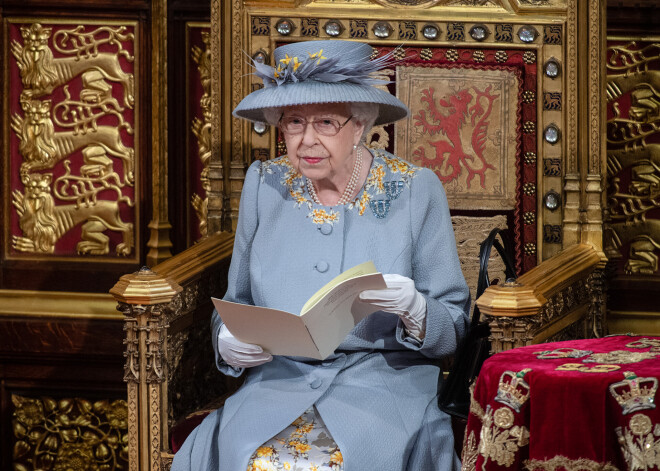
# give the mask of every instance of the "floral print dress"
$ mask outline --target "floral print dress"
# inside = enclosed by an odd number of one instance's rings
[[[312,406],[290,425],[274,437],[267,441],[254,452],[249,461],[247,471],[340,471],[344,469],[342,455],[336,443],[329,433],[320,416]]]

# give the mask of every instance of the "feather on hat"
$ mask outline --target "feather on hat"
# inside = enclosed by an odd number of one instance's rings
[[[274,50],[274,60],[276,67],[254,62],[254,74],[263,80],[264,87],[247,95],[232,112],[234,116],[254,121],[265,121],[263,109],[309,104],[362,102],[379,104],[379,114],[375,124],[386,124],[403,118],[409,113],[406,105],[389,93],[373,86],[390,83],[374,76],[374,73],[392,63],[391,54],[374,60],[370,60],[373,50],[368,44],[358,42],[339,40],[320,40],[287,44]]]

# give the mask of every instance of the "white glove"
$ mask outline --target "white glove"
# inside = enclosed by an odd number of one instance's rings
[[[249,344],[241,341],[234,337],[225,325],[223,324],[218,335],[218,349],[219,353],[225,362],[231,366],[238,368],[246,368],[258,366],[272,360],[272,355],[263,351],[259,345]]]
[[[423,339],[425,335],[426,313],[426,301],[423,295],[416,290],[413,280],[409,278],[396,274],[384,274],[383,277],[388,288],[379,290],[368,290],[362,291],[359,296],[360,300],[377,307],[381,310],[399,315],[408,333],[419,339]]]

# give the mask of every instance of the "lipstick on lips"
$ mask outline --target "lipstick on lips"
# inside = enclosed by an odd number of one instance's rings
[[[311,164],[317,164],[323,160],[323,158],[315,157],[302,157],[302,158],[306,163]]]

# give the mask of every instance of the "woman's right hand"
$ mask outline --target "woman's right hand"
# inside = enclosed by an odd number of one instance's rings
[[[232,367],[241,368],[246,368],[258,366],[272,360],[272,355],[263,351],[259,345],[245,343],[234,337],[223,323],[218,334],[218,351],[224,361]]]

